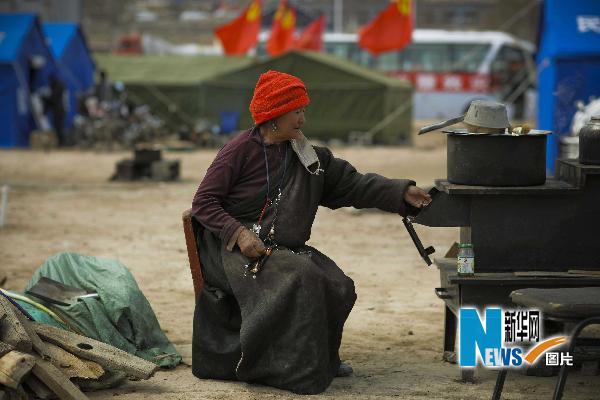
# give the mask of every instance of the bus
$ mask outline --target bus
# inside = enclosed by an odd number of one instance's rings
[[[499,101],[507,104],[510,118],[534,120],[536,99],[535,45],[503,32],[491,31],[455,31],[418,29],[413,31],[413,42],[401,51],[388,52],[376,57],[358,47],[358,35],[349,33],[325,33],[323,51],[381,72],[389,76],[409,81],[414,86],[413,111],[415,119],[445,119],[460,115],[465,112],[472,100],[481,99]],[[257,50],[258,55],[264,54],[265,33]]]

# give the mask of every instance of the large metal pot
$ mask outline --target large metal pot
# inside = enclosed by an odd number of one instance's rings
[[[447,131],[447,177],[448,181],[455,184],[485,186],[531,186],[544,184],[546,179],[546,133],[530,133],[526,135],[494,134],[476,134]]]
[[[600,164],[600,116],[595,116],[579,131],[579,161],[583,164]]]

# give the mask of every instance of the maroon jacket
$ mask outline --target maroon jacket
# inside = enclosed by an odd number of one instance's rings
[[[231,247],[234,237],[243,225],[224,210],[230,206],[253,197],[266,186],[267,179],[267,171],[265,163],[265,150],[268,162],[271,185],[279,180],[282,173],[283,159],[287,149],[287,157],[296,157],[289,142],[264,146],[258,129],[254,128],[243,132],[222,148],[209,168],[195,195],[192,204],[192,213],[199,222]],[[344,204],[322,204],[331,208],[351,205],[358,208],[371,207],[393,212],[405,214],[407,205],[402,198],[407,186],[416,184],[413,181],[390,179],[374,174],[361,175],[346,161],[333,157],[330,151],[324,148],[319,150],[322,165],[328,165],[331,171],[324,171],[329,185],[334,184],[338,190],[347,190]],[[380,182],[376,187],[371,186],[375,182]]]
[[[270,182],[277,182],[281,175],[286,146],[288,157],[295,156],[288,141],[263,147],[263,142],[258,129],[250,129],[242,133],[224,146],[219,152],[209,168],[194,197],[192,204],[192,213],[201,224],[214,233],[223,241],[227,243],[242,224],[227,213],[224,208],[248,198],[253,197],[267,184],[267,174],[264,150],[266,150],[269,168]]]

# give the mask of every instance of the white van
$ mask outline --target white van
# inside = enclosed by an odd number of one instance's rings
[[[491,31],[464,31],[422,30],[418,29],[413,31],[413,42],[402,51],[385,53],[378,57],[374,57],[357,46],[357,34],[339,33],[324,33],[324,51],[355,62],[364,66],[381,71],[387,75],[410,81],[415,89],[413,109],[415,119],[443,119],[459,115],[465,111],[473,99],[491,99],[507,103],[512,118],[525,119],[534,118],[536,95],[535,62],[533,56],[535,49],[533,44],[517,39],[507,33]],[[263,33],[257,54],[264,54],[264,41],[267,36]]]

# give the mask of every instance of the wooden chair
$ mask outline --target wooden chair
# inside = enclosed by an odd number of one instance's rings
[[[182,219],[188,255],[189,262],[192,278],[194,288],[195,298],[198,299],[202,291],[204,280],[202,273],[199,252],[197,247],[196,238],[195,222],[190,209],[187,209],[182,215]]]

